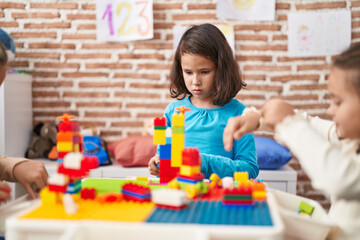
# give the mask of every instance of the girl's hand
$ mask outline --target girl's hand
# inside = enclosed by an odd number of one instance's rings
[[[27,161],[21,162],[14,166],[13,173],[16,179],[25,189],[31,197],[32,199],[36,199],[37,197],[36,193],[33,188],[33,184],[34,184],[38,187],[37,191],[41,189],[47,185],[48,174],[44,165],[42,162],[29,160]]]
[[[11,199],[11,195],[10,194],[11,190],[10,186],[6,183],[2,181],[0,181],[0,202],[4,202]]]
[[[280,123],[287,117],[295,114],[295,113],[292,106],[288,103],[280,99],[273,99],[266,102],[263,106],[262,110],[263,122],[265,128],[272,130],[270,131],[274,131],[276,125]]]
[[[157,163],[158,165],[160,161],[159,156],[157,153],[153,158],[151,158],[148,164],[148,168],[151,175],[159,175],[159,168],[157,167]]]
[[[233,145],[233,141],[239,139],[244,135],[248,133],[250,133],[256,130],[259,126],[259,121],[261,117],[257,112],[251,110],[240,116],[233,117],[229,119],[223,133],[223,139],[224,147],[226,151],[230,151],[232,149]]]

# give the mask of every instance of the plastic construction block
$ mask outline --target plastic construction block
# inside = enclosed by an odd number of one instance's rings
[[[72,132],[72,127],[70,122],[62,122],[58,124],[58,130],[59,134],[61,132]]]
[[[240,188],[226,189],[224,190],[224,194],[229,195],[252,195],[253,189],[250,187],[238,187]]]
[[[74,183],[70,183],[68,184],[66,192],[69,193],[76,193],[80,191],[81,189],[81,181],[81,180]]]
[[[175,223],[192,224],[209,224],[232,225],[262,226],[273,226],[273,224],[267,202],[256,202],[251,206],[223,206],[221,201],[204,201],[190,201],[189,206],[183,210],[177,211],[157,208],[148,219],[147,222],[156,223],[165,223],[171,224]]]
[[[96,189],[94,188],[84,188],[80,190],[80,197],[85,200],[89,199],[94,200],[96,197]]]
[[[102,204],[107,203],[119,202],[123,200],[123,198],[121,194],[119,193],[104,193],[102,194],[98,194],[100,195],[96,196],[96,201],[97,201]]]
[[[184,134],[185,132],[185,131],[184,127],[178,127],[174,126],[173,128],[172,126],[172,134]]]
[[[253,191],[253,194],[252,194],[254,201],[266,201],[267,197],[266,199],[266,192],[264,191]]]
[[[142,195],[150,194],[150,188],[148,187],[133,183],[129,182],[131,183],[127,183],[122,186],[122,190],[125,190],[129,192],[133,192]]]
[[[299,209],[300,211],[305,213],[309,215],[311,215],[312,214],[314,210],[314,206],[311,205],[303,201],[301,201],[299,205]]]
[[[187,176],[192,176],[192,175],[200,173],[200,166],[189,166],[183,165],[181,166],[180,167],[180,175]]]
[[[76,121],[72,121],[70,122],[71,124],[71,130],[74,132],[79,132],[79,126],[77,122]]]
[[[190,111],[192,109],[188,108],[184,107],[186,106],[183,106],[175,108],[175,110],[180,112],[180,114],[185,115],[186,110],[187,111]]]
[[[195,180],[184,178],[178,176],[177,178],[176,178],[179,183],[186,183],[191,184],[195,184],[200,180]]]
[[[165,145],[166,143],[166,139],[165,130],[155,130],[154,132],[154,136],[153,140],[154,145]]]
[[[265,191],[265,184],[262,182],[255,182],[252,184],[253,190],[254,191]]]
[[[235,172],[234,175],[234,180],[240,182],[238,183],[248,182],[249,178],[248,172]]]
[[[154,119],[154,127],[158,126],[162,126],[166,127],[166,118],[164,117],[158,117]]]
[[[204,174],[200,173],[196,173],[198,174],[193,174],[190,176],[186,176],[178,174],[178,177],[185,179],[191,180],[202,181],[204,178]]]
[[[182,114],[174,113],[172,117],[172,127],[184,127],[185,123],[185,116]]]
[[[188,200],[185,191],[181,190],[173,189],[158,189],[160,190],[152,191],[152,193],[151,200],[159,207],[167,208],[168,207],[177,209],[181,209],[187,206],[188,204]]]
[[[69,152],[73,150],[73,143],[71,142],[58,142],[57,144],[57,148],[59,152]]]
[[[72,140],[73,135],[72,132],[59,132],[57,135],[57,142],[71,142]]]
[[[182,165],[193,166],[199,166],[200,162],[199,154],[199,150],[196,148],[188,148],[190,147],[183,149],[182,156]]]
[[[167,144],[165,145],[160,145],[160,159],[169,159],[170,161],[171,157],[171,144]]]

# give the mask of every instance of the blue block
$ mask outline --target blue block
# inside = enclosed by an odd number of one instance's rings
[[[143,199],[150,198],[151,196],[151,194],[148,194],[144,195],[128,191],[124,190],[122,190],[122,193],[126,195],[127,195],[141,199]]]
[[[160,145],[160,159],[171,159],[171,145],[169,144],[165,144],[167,145]]]
[[[184,178],[178,177],[177,176],[177,181],[180,182],[188,183],[195,184],[198,182],[202,182],[202,180],[192,180]]]

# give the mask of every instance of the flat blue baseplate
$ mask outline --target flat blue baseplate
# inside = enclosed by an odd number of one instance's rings
[[[224,206],[221,201],[190,201],[189,206],[182,210],[175,210],[156,208],[147,221],[150,223],[167,223],[174,224],[178,223],[187,224],[209,224],[232,225],[266,226],[273,226],[268,205],[266,202],[256,202],[251,206]]]

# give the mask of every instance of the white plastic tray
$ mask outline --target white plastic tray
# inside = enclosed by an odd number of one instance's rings
[[[285,235],[287,239],[290,238],[292,239],[321,240],[325,239],[329,232],[331,228],[335,226],[321,205],[317,202],[313,200],[299,196],[283,192],[273,189],[268,189],[268,191],[272,193],[278,205],[279,211],[284,223],[285,229]],[[315,207],[313,212],[310,217],[304,216],[298,214],[298,208],[301,201],[303,201]]]
[[[6,230],[5,234],[6,240],[28,240],[32,239],[41,240],[50,240],[54,239],[59,240],[84,240],[107,239],[133,239],[160,240],[177,239],[182,240],[186,239],[193,240],[227,239],[272,240],[279,240],[283,239],[284,226],[278,211],[274,198],[269,193],[268,200],[271,215],[274,225],[269,227],[245,226],[204,225],[196,224],[164,224],[142,223],[133,223],[102,221],[76,221],[54,220],[39,220],[19,219],[18,217],[31,210],[40,204],[39,200],[33,201],[32,206],[25,211],[20,212],[16,215],[11,217],[6,220]]]

